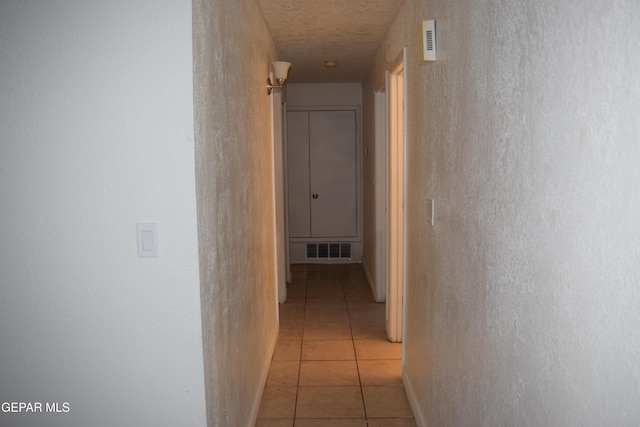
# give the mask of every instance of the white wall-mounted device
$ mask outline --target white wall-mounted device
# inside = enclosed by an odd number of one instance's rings
[[[422,22],[422,29],[421,33],[422,45],[422,62],[436,61],[436,28],[435,20],[428,20]]]
[[[159,257],[157,223],[137,223],[137,235],[138,257],[146,258],[151,257]]]
[[[434,226],[435,222],[435,200],[433,199],[427,199],[427,215],[426,215],[429,225]]]

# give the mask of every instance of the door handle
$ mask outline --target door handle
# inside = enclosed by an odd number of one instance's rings
[[[312,196],[313,199],[318,199],[318,197],[319,197],[317,193],[313,193]]]

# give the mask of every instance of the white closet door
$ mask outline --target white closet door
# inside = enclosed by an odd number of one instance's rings
[[[287,162],[289,209],[289,232],[291,238],[311,236],[311,221],[310,214],[311,204],[309,173],[309,116],[307,111],[288,111],[287,116]]]
[[[311,237],[357,237],[357,204],[356,111],[309,111],[309,148],[310,168],[309,172],[311,199]]]

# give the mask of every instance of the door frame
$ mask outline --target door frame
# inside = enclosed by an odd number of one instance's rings
[[[406,259],[405,255],[406,245],[406,212],[404,208],[406,197],[406,97],[406,46],[386,73],[388,150],[387,195],[387,231],[388,235],[387,258],[387,287],[386,322],[388,339],[392,342],[402,342],[404,327],[404,292],[406,285]]]
[[[376,302],[385,302],[387,291],[387,231],[388,227],[387,220],[387,189],[388,157],[387,148],[388,140],[387,107],[388,103],[385,82],[381,87],[374,92],[375,110],[375,179],[375,246],[375,298]]]
[[[274,199],[274,229],[275,279],[277,287],[277,302],[284,303],[287,299],[287,281],[290,277],[290,272],[288,256],[288,247],[286,243],[288,236],[288,230],[285,211],[286,201],[286,172],[284,165],[286,161],[285,154],[285,140],[286,136],[285,125],[286,116],[284,112],[286,107],[280,91],[275,91],[272,95],[271,113],[272,117],[273,177]]]

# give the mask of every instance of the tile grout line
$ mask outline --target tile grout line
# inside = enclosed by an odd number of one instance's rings
[[[349,327],[351,334],[351,338],[354,355],[358,377],[358,381],[359,385],[362,404],[365,423],[368,426],[369,423],[367,414],[361,377],[360,372],[360,367],[358,361],[358,357],[355,345],[355,338],[353,334],[351,313],[349,309],[349,305],[347,303],[346,294],[344,291],[344,282],[341,274],[341,281],[343,292],[345,296],[345,305],[349,322]]]
[[[308,290],[308,267],[305,267],[305,276],[304,283],[305,293],[303,313],[302,328],[302,333],[300,347],[300,354],[298,366],[298,370],[296,390],[296,397],[294,406],[293,423],[294,427],[297,419],[297,406],[300,390],[300,384],[302,369],[302,356],[304,344],[304,335],[306,323],[307,308]]]

